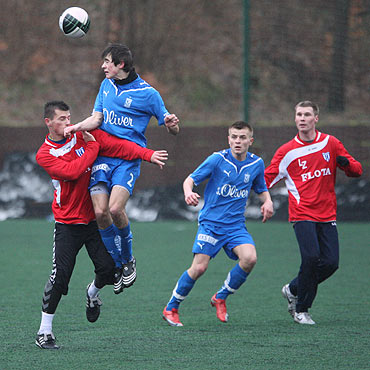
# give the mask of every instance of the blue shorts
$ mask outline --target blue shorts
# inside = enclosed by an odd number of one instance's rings
[[[234,260],[239,259],[233,251],[234,247],[244,244],[251,244],[255,246],[254,240],[247,230],[244,224],[241,224],[239,228],[233,227],[229,229],[214,227],[211,225],[199,224],[197,233],[192,250],[193,253],[209,255],[212,259],[217,255],[221,248],[223,248],[228,257]]]
[[[128,161],[121,159],[105,157],[98,157],[92,167],[89,189],[100,182],[105,182],[110,192],[114,186],[119,185],[127,189],[131,195],[136,181],[140,174],[141,159],[137,159],[132,161]]]

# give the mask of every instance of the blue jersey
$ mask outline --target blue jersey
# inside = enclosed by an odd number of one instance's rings
[[[103,114],[103,121],[100,127],[103,130],[115,136],[129,140],[134,142],[141,146],[146,147],[145,131],[152,116],[156,117],[159,125],[163,125],[165,116],[169,114],[159,93],[139,76],[134,81],[121,85],[116,83],[111,79],[104,79],[101,84],[100,89],[95,101],[94,110]]]
[[[204,194],[204,205],[199,214],[199,223],[209,223],[220,226],[229,226],[246,222],[245,221],[244,213],[249,194],[252,188],[258,194],[267,191],[266,184],[264,178],[264,164],[261,158],[251,153],[247,153],[247,158],[243,161],[238,161],[232,155],[230,149],[212,153],[190,176],[196,185],[209,178]]]

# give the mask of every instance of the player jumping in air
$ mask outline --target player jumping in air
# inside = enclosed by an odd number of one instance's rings
[[[337,167],[344,171],[348,177],[359,177],[362,173],[362,165],[348,154],[342,143],[336,137],[316,131],[316,124],[319,119],[319,109],[317,104],[307,101],[302,101],[295,106],[295,122],[298,132],[294,138],[279,148],[274,155],[270,164],[265,171],[265,178],[269,189],[284,178],[289,195],[289,220],[293,225],[301,255],[301,265],[297,276],[290,283],[283,286],[282,293],[288,302],[288,311],[297,323],[311,325],[315,324],[307,310],[311,307],[317,293],[318,285],[327,279],[338,269],[339,255],[339,245],[336,224],[336,203],[335,184]]]
[[[191,174],[186,179],[183,185],[185,200],[188,205],[197,206],[200,196],[193,191],[193,187],[208,179],[204,195],[204,205],[199,214],[199,225],[192,251],[194,255],[192,266],[182,274],[175,287],[171,297],[163,312],[163,318],[172,326],[183,326],[179,319],[178,310],[180,304],[190,292],[198,278],[203,275],[207,268],[210,260],[223,248],[228,257],[239,262],[228,274],[221,289],[211,297],[211,305],[215,307],[217,318],[223,322],[228,322],[228,316],[226,306],[226,300],[229,295],[234,293],[244,283],[255,264],[257,258],[255,244],[245,225],[245,209],[249,194],[252,188],[258,195],[262,203],[261,212],[264,222],[273,215],[273,205],[264,180],[264,164],[261,158],[247,151],[253,142],[253,130],[249,124],[240,120],[230,126],[228,139],[230,148],[212,154]]]
[[[121,44],[111,44],[102,53],[103,62],[102,67],[106,77],[102,82],[95,102],[93,114],[79,123],[66,129],[65,134],[67,136],[74,132],[83,130],[87,131],[98,128],[120,138],[131,141],[143,147],[146,146],[145,131],[152,116],[156,117],[159,125],[165,125],[169,133],[176,135],[179,131],[179,120],[175,115],[168,112],[159,93],[135,72],[132,55],[128,47]],[[125,209],[127,202],[133,191],[135,183],[140,173],[141,159],[128,161],[122,159],[99,156],[93,166],[90,187],[90,191],[100,232],[105,245],[115,260],[116,270],[114,293],[119,294],[125,287],[129,287],[136,281],[136,261],[132,254],[132,235],[129,220]]]

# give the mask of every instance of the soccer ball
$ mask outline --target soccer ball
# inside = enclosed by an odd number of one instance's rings
[[[59,26],[64,35],[73,38],[80,38],[86,35],[89,29],[90,25],[90,21],[88,13],[83,9],[79,7],[70,7],[63,12],[59,19]]]

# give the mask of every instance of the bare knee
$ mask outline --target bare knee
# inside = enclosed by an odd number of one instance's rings
[[[99,227],[104,228],[108,227],[111,223],[111,218],[108,209],[104,209],[99,207],[95,207],[94,210],[97,222],[99,226]]]
[[[193,263],[191,267],[189,268],[188,273],[190,277],[194,280],[196,280],[201,276],[204,274],[208,267],[208,263],[200,262],[202,263]]]
[[[111,207],[110,205],[109,211],[113,219],[117,219],[122,215],[123,211],[123,209],[116,205],[112,205]]]
[[[239,264],[242,269],[246,272],[250,272],[254,267],[257,262],[257,256],[256,251],[254,245],[250,244],[244,244],[236,247],[233,250],[239,259]]]
[[[239,262],[241,267],[244,271],[249,272],[253,269],[257,262],[257,256],[255,255],[247,255],[249,256],[242,257]]]
[[[120,207],[116,205],[112,205],[109,210],[111,217],[115,225],[120,228],[127,226],[128,222],[128,218],[125,212],[125,209]]]

